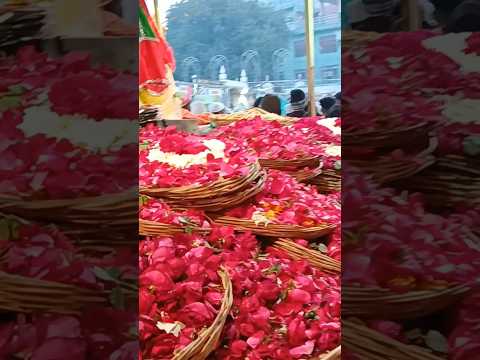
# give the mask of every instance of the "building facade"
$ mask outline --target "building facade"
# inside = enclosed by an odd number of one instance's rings
[[[314,26],[315,36],[315,69],[317,82],[324,83],[340,83],[341,41],[341,0],[315,0]],[[273,74],[273,80],[306,79],[306,45],[304,0],[263,0],[264,3],[273,7],[284,16],[291,31],[292,35],[284,49],[277,50],[277,55],[274,59],[275,74]]]

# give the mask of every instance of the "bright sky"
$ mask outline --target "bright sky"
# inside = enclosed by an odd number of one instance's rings
[[[166,18],[167,10],[174,4],[179,2],[181,0],[159,0],[158,2],[160,13],[160,15],[162,23],[166,23]],[[153,17],[154,11],[154,0],[146,0],[147,6]]]

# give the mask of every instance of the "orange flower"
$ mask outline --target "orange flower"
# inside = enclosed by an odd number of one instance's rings
[[[312,227],[316,225],[316,221],[312,219],[309,219],[305,220],[300,224],[304,227]]]
[[[273,210],[268,210],[265,214],[266,217],[271,220],[275,218],[276,216],[276,212]]]
[[[409,290],[416,288],[416,278],[412,276],[406,276],[402,277],[397,277],[390,280],[388,282],[389,287],[394,288]]]

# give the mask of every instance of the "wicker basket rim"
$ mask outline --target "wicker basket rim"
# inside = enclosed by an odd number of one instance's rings
[[[413,355],[413,352],[418,356],[413,359],[420,360],[418,359],[427,360],[442,360],[442,358],[436,356],[425,351],[425,353],[417,347],[402,343],[394,339],[388,337],[378,332],[363,325],[357,324],[354,322],[346,319],[342,321],[342,328],[347,328],[343,330],[343,335],[348,338],[351,330],[355,331],[360,338],[366,336],[375,341],[379,343],[384,343],[391,349],[392,347],[397,349],[403,356],[406,354]],[[387,354],[383,354],[384,356],[391,355],[391,353]]]
[[[276,224],[271,223],[264,225],[257,225],[254,221],[247,219],[243,219],[227,216],[219,216],[217,217],[213,216],[213,221],[230,221],[235,222],[240,226],[242,222],[246,226],[250,226],[265,229],[283,229],[281,230],[289,229],[308,232],[313,232],[328,228],[335,228],[336,226],[332,224],[326,223],[322,226],[308,227],[303,227],[298,225]]]
[[[222,267],[219,272],[224,290],[224,295],[220,309],[216,317],[210,326],[199,334],[199,336],[192,342],[173,356],[172,360],[183,360],[199,358],[205,359],[208,355],[210,353],[215,350],[217,342],[229,313],[233,303],[233,286],[227,270]]]
[[[428,122],[422,122],[420,123],[415,124],[408,126],[398,127],[393,129],[383,130],[365,130],[354,132],[344,132],[342,135],[346,137],[346,138],[351,137],[364,136],[368,135],[370,136],[378,134],[380,135],[384,135],[395,134],[400,132],[404,132],[414,130],[429,125]]]
[[[441,295],[453,293],[458,293],[466,292],[471,288],[467,285],[463,284],[450,284],[452,285],[444,289],[420,290],[415,290],[404,293],[396,293],[391,290],[386,288],[376,287],[362,287],[358,286],[346,285],[342,286],[342,292],[348,293],[349,292],[363,292],[367,294],[371,294],[373,293],[378,296],[384,296],[385,299],[389,299],[404,298],[409,299],[407,298],[411,297],[436,294],[437,295]]]
[[[57,199],[35,200],[0,194],[0,200],[1,203],[0,208],[5,208],[22,203],[24,208],[38,208],[71,207],[79,209],[112,204],[123,203],[126,201],[130,201],[137,198],[138,194],[137,188],[125,191],[121,193],[108,194],[96,196],[65,199]]]
[[[250,177],[256,172],[260,171],[260,166],[259,162],[257,162],[252,164],[248,165],[250,169],[249,174],[243,176],[239,176],[234,178],[224,179],[226,178],[220,178],[208,184],[193,184],[179,187],[161,188],[156,187],[152,186],[143,186],[139,187],[140,193],[145,192],[152,191],[169,193],[167,192],[176,192],[181,193],[186,191],[203,190],[211,188],[215,188],[217,186],[238,182]]]
[[[307,261],[311,262],[312,258],[311,257],[313,253],[317,257],[316,261],[320,264],[321,270],[331,272],[338,274],[342,273],[341,272],[341,262],[330,257],[316,250],[306,248],[288,239],[280,238],[272,244],[274,248],[280,249],[286,253],[293,258],[301,258]],[[299,253],[294,253],[290,248],[292,248],[297,251]],[[315,265],[311,263],[312,266],[316,266]]]

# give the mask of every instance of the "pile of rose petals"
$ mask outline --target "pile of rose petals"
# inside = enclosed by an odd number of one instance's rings
[[[331,127],[326,126],[327,119],[320,117],[309,117],[300,119],[291,125],[291,128],[298,130],[305,135],[306,138],[312,139],[312,142],[336,145],[341,145],[341,136],[339,131],[334,132]],[[333,125],[340,130],[341,122],[341,118],[335,120]]]
[[[274,359],[298,359],[314,357],[334,348],[340,343],[340,301],[339,278],[326,276],[305,262],[288,260],[280,254],[271,253],[259,261],[244,262],[236,267],[232,275],[235,299],[233,307],[233,320],[227,324],[224,330],[224,342],[226,346],[218,351],[218,357],[224,359],[263,359],[267,357]]]
[[[453,300],[442,296],[442,290],[456,284],[469,286],[470,290],[463,299],[435,311],[433,316],[398,323],[384,320],[369,321],[368,326],[382,334],[410,345],[424,347],[440,358],[460,360],[475,358],[480,348],[480,339],[478,335],[478,268],[480,264],[479,210],[461,199],[462,185],[456,182],[457,174],[476,180],[474,171],[480,149],[478,118],[478,107],[480,95],[478,57],[480,53],[479,33],[462,33],[442,34],[430,31],[419,31],[399,34],[388,33],[365,45],[358,46],[342,53],[343,75],[348,77],[349,85],[342,91],[344,116],[342,131],[368,146],[369,134],[396,132],[396,136],[385,137],[384,144],[394,143],[408,151],[417,140],[426,142],[431,134],[440,141],[434,155],[438,156],[437,163],[415,176],[425,180],[424,194],[408,193],[410,178],[394,184],[395,188],[383,188],[377,185],[362,172],[349,168],[349,158],[359,154],[346,154],[346,173],[343,184],[342,203],[346,210],[343,215],[343,280],[351,285],[366,288],[379,286],[400,292],[428,290],[440,300]],[[449,204],[442,181],[451,182],[456,191],[456,208]],[[397,130],[425,123],[429,124],[412,136],[402,136]],[[428,329],[420,338],[417,330],[405,331],[411,324],[420,324]],[[441,166],[446,162],[452,163],[451,167]],[[465,189],[466,199],[471,191]],[[433,191],[436,203],[429,192]]]
[[[212,323],[221,304],[223,296],[223,292],[218,272],[221,259],[206,242],[201,239],[184,235],[173,238],[147,238],[140,242],[139,282],[140,288],[140,322],[139,327],[143,358],[167,358],[176,350],[184,347],[194,340],[202,329]]]
[[[155,187],[159,188],[178,187],[190,185],[205,185],[221,179],[231,179],[247,175],[251,165],[258,160],[242,143],[237,141],[221,139],[225,145],[224,156],[216,159],[212,154],[208,154],[205,163],[191,165],[184,167],[178,167],[168,163],[149,159],[150,152],[159,150],[164,153],[178,155],[188,154],[197,155],[205,151],[207,147],[202,143],[207,139],[198,135],[183,133],[172,127],[164,129],[150,124],[140,131],[139,140],[140,144],[139,163],[139,187]]]
[[[341,215],[339,194],[335,193],[326,195],[318,193],[312,186],[302,184],[297,181],[291,176],[283,172],[275,170],[269,170],[267,180],[264,189],[253,201],[227,211],[225,215],[238,218],[250,220],[265,224],[272,223],[276,224],[295,225],[306,227],[311,227],[326,223],[335,224],[339,224]]]
[[[116,253],[101,258],[93,259],[87,258],[73,242],[60,231],[53,227],[40,226],[36,224],[25,224],[3,218],[1,222],[2,231],[0,251],[4,254],[4,259],[0,264],[0,270],[6,273],[15,275],[67,284],[75,285],[80,287],[98,290],[110,290],[115,287],[115,280],[126,280],[135,278],[135,267],[124,265],[125,255],[120,248]],[[105,272],[111,272],[117,275],[104,277]]]
[[[249,233],[238,234],[228,227],[214,227],[209,237],[203,238],[197,235],[178,235],[174,237],[147,238],[140,243],[140,335],[143,358],[156,357],[167,358],[175,351],[191,343],[202,328],[212,323],[221,304],[223,295],[217,270],[221,267],[227,270],[233,285],[234,304],[223,330],[222,345],[212,355],[217,358],[228,359],[262,359],[268,354],[274,359],[298,359],[319,355],[338,346],[340,339],[340,288],[339,277],[324,274],[304,261],[292,261],[281,251],[268,249],[266,254],[259,257],[259,241]]]
[[[455,325],[449,336],[449,342],[450,358],[456,360],[474,359],[480,349],[480,338],[478,330],[478,325],[480,318],[480,305],[479,307],[480,293],[478,287],[475,287],[470,295],[459,304],[455,312],[454,321]]]
[[[93,66],[89,54],[78,52],[71,52],[62,57],[52,58],[45,53],[36,51],[32,45],[20,49],[15,56],[1,58],[0,71],[2,80],[0,91],[5,92],[17,89],[19,101],[11,102],[23,109],[38,103],[46,91],[54,112],[63,115],[81,114],[88,118],[92,118],[100,121],[107,118],[114,119],[128,119],[135,120],[139,117],[136,111],[138,101],[137,96],[138,90],[137,77],[133,74],[122,72],[106,66]]]
[[[286,252],[265,246],[260,239],[248,232],[237,232],[231,227],[221,227],[211,223],[205,213],[191,209],[173,210],[160,198],[156,199],[141,197],[140,219],[183,227],[186,233],[164,237],[145,237],[140,242],[139,274],[140,284],[140,352],[143,359],[158,358],[167,359],[196,340],[200,332],[213,324],[225,297],[218,271],[223,268],[228,274],[233,286],[233,304],[222,331],[221,342],[210,356],[216,359],[260,359],[269,358],[283,360],[314,358],[340,346],[340,277],[326,274],[306,261],[293,261]],[[267,122],[260,119],[242,120],[203,136],[184,133],[173,128],[160,128],[154,125],[147,126],[140,131],[140,184],[146,187],[176,187],[188,185],[206,186],[219,179],[229,179],[244,175],[257,158],[280,159],[296,159],[320,154],[333,163],[340,159],[340,154],[328,155],[325,148],[340,145],[340,136],[327,127],[319,124],[317,118],[300,120],[297,127],[289,127],[273,121]],[[222,214],[252,221],[309,227],[327,223],[338,226],[326,245],[327,253],[336,259],[340,259],[340,230],[341,214],[339,193],[324,195],[318,193],[314,187],[302,184],[286,173],[278,170],[268,170],[264,188],[255,198],[229,210],[224,210]],[[196,161],[206,150],[206,140],[225,143],[224,156],[218,158],[208,155],[205,162]],[[187,230],[192,226],[210,229],[207,235],[200,235]],[[160,150],[162,162],[152,160]],[[180,160],[173,165],[169,157]],[[183,159],[194,160],[180,164]]]
[[[50,119],[45,118],[49,114],[62,118],[66,124],[70,121],[76,122],[77,128],[83,126],[82,122],[99,122],[108,119],[124,124],[135,124],[138,114],[131,110],[136,108],[138,90],[135,75],[117,71],[106,67],[93,67],[87,54],[71,53],[57,59],[49,58],[46,53],[36,52],[33,47],[26,47],[19,50],[16,56],[4,57],[0,62],[0,72],[2,79],[0,90],[5,96],[0,107],[2,118],[0,139],[3,145],[0,149],[0,172],[1,176],[0,193],[36,199],[56,199],[98,195],[108,193],[118,193],[135,186],[136,175],[133,170],[137,155],[134,138],[125,137],[123,145],[103,144],[102,150],[81,146],[71,139],[58,136],[65,129],[51,127]],[[27,135],[21,127],[24,122],[27,110],[45,109],[46,114],[38,115],[38,122],[42,122],[44,129],[50,129],[48,134],[36,133]]]
[[[143,197],[140,209],[139,218],[141,219],[160,223],[186,227],[191,226],[206,228],[210,227],[209,223],[203,211],[191,209],[184,211],[173,210],[169,205],[160,199]]]
[[[26,315],[17,313],[15,319],[7,317],[1,322],[2,340],[0,354],[2,358],[12,358],[20,354],[29,358],[61,358],[67,351],[73,359],[81,360],[87,357],[100,360],[114,356],[132,356],[138,352],[132,330],[136,328],[137,318],[132,309],[136,307],[136,303],[127,303],[126,293],[116,285],[120,282],[125,283],[137,278],[135,267],[124,265],[132,262],[131,256],[120,249],[111,254],[93,259],[87,258],[62,232],[55,228],[26,223],[3,217],[0,224],[1,231],[0,250],[4,256],[1,263],[0,270],[8,274],[57,283],[73,285],[81,288],[94,290],[98,292],[109,291],[115,292],[119,296],[110,299],[112,307],[86,306],[82,312],[82,316],[74,316],[33,313]],[[45,290],[37,289],[39,296],[45,296]],[[20,279],[19,287],[24,286]]]
[[[344,214],[343,230],[350,235],[343,240],[344,250],[343,258],[346,265],[344,272],[344,281],[352,283],[385,287],[398,291],[406,291],[416,289],[424,289],[441,284],[446,285],[470,280],[472,281],[477,277],[475,269],[480,265],[480,250],[475,247],[476,236],[469,234],[466,227],[458,220],[458,216],[443,216],[426,212],[421,198],[417,195],[404,196],[395,194],[394,189],[381,189],[360,174],[348,173],[348,183],[343,194],[342,206],[348,206],[350,210]],[[372,262],[365,261],[370,258],[376,259]],[[390,214],[386,218],[381,215]]]
[[[243,120],[235,122],[228,126],[221,127],[210,135],[219,139],[246,139],[249,147],[256,151],[260,159],[275,159],[289,160],[310,157],[314,154],[319,145],[312,140],[314,137],[306,136],[302,128],[297,128],[283,125],[275,121],[266,121],[259,118],[251,120]],[[326,128],[324,132],[328,133],[330,131]]]
[[[6,143],[6,147],[0,149],[0,172],[2,180],[0,180],[0,192],[33,199],[58,199],[94,196],[98,195],[119,193],[133,187],[137,171],[131,166],[136,160],[135,156],[136,152],[135,145],[127,146],[118,151],[112,151],[105,154],[96,154],[84,149],[78,148],[66,140],[59,141],[42,135],[26,138],[21,135]]]
[[[133,332],[136,328],[136,319],[132,314],[121,310],[105,309],[91,309],[83,313],[81,317],[63,315],[41,314],[18,314],[15,320],[2,323],[2,345],[0,349],[0,357],[5,359],[20,356],[33,359],[62,359],[67,352],[72,360],[82,360],[88,358],[94,360],[100,360],[108,358],[117,359],[131,359],[137,356],[138,346]]]

